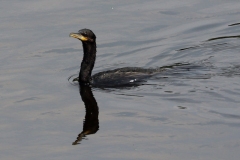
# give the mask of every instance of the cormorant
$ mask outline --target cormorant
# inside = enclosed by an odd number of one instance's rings
[[[77,79],[80,84],[90,85],[94,87],[106,88],[117,87],[124,87],[138,85],[142,82],[147,78],[152,76],[154,73],[158,73],[162,71],[164,69],[159,68],[155,69],[147,69],[136,67],[127,67],[111,70],[98,73],[92,76],[91,75],[95,62],[97,49],[96,42],[96,37],[94,33],[89,29],[82,29],[75,33],[70,33],[70,35],[68,36],[78,39],[82,41],[83,49],[83,53],[84,53],[79,75],[78,79]]]

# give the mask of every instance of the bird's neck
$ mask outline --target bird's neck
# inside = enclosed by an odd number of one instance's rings
[[[83,42],[83,53],[84,51],[83,59],[81,65],[80,73],[79,74],[79,82],[82,83],[91,83],[91,74],[95,63],[96,55],[96,42]]]

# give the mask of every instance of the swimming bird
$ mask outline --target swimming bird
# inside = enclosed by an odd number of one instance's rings
[[[89,29],[82,29],[75,33],[70,33],[70,35],[68,36],[78,39],[82,42],[83,50],[83,57],[80,68],[79,77],[73,81],[77,81],[76,80],[81,84],[90,85],[94,87],[104,88],[121,87],[125,87],[130,86],[139,85],[143,82],[148,78],[152,76],[156,73],[162,72],[162,68],[152,69],[147,69],[136,67],[127,67],[116,69],[106,71],[98,73],[92,76],[92,71],[95,63],[97,50],[96,39],[96,37],[94,33]]]

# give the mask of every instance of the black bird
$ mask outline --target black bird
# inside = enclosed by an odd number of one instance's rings
[[[75,33],[70,33],[70,37],[76,38],[82,41],[83,49],[83,54],[84,52],[82,63],[81,61],[81,66],[79,76],[78,78],[73,80],[76,81],[76,80],[81,84],[90,85],[94,87],[105,88],[119,87],[123,87],[139,85],[143,82],[145,81],[145,79],[150,77],[157,73],[162,72],[163,68],[150,69],[146,69],[137,67],[127,67],[111,70],[98,73],[92,76],[91,75],[95,62],[97,49],[96,41],[96,37],[94,33],[89,29],[82,29]]]

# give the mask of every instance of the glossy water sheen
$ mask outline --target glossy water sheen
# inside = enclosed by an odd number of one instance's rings
[[[198,0],[166,1],[162,0],[138,1],[96,1],[56,0],[48,1],[10,0],[1,2],[0,9],[0,44],[1,48],[0,67],[0,95],[1,99],[0,112],[0,159],[9,160],[16,159],[21,160],[32,159],[36,160],[49,159],[53,160],[66,159],[76,160],[83,159],[91,159],[106,160],[110,159],[153,160],[184,160],[188,159],[201,160],[239,160],[240,142],[239,138],[240,128],[240,49],[239,0]],[[73,85],[68,82],[68,77],[78,73],[80,62],[82,58],[82,47],[79,41],[68,37],[70,32],[75,32],[83,28],[90,28],[97,34],[97,59],[93,73],[124,67],[142,67],[147,68],[166,67],[167,71],[149,79],[144,85],[134,87],[114,89],[88,88],[82,87],[79,93],[78,85]],[[184,66],[171,67],[175,64],[188,64]]]

